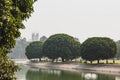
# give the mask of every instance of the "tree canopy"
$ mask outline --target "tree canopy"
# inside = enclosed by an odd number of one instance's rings
[[[83,43],[81,46],[81,55],[83,59],[91,61],[97,60],[104,59],[114,58],[116,54],[116,50],[117,50],[116,44],[112,39],[104,37],[92,37],[94,38],[89,38],[84,42]]]
[[[117,53],[116,57],[119,58],[120,58],[120,40],[116,42],[117,46]]]
[[[26,48],[26,53],[25,53],[28,59],[39,58],[40,60],[43,56],[42,47],[43,43],[39,41],[37,41],[30,43]]]
[[[30,17],[32,12],[34,11],[33,8],[33,3],[37,0],[0,0],[0,67],[1,65],[0,70],[0,80],[12,80],[16,78],[13,75],[15,71],[16,71],[18,67],[14,65],[12,61],[8,60],[7,53],[11,51],[11,50],[15,45],[15,38],[18,38],[20,35],[20,31],[18,30],[25,28],[25,27],[22,21],[25,20]]]
[[[79,52],[80,48],[79,50],[80,46],[80,42],[76,41],[73,37],[66,34],[56,34],[51,36],[45,41],[45,42],[43,46],[43,52],[45,56],[49,58],[54,60],[55,59],[59,58],[60,57],[61,57],[63,62],[65,58],[67,61],[68,59],[72,59],[76,58],[80,56],[80,50]]]

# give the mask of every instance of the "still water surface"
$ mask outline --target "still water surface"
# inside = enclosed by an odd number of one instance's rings
[[[16,75],[18,79],[16,80],[120,80],[120,76],[107,75],[103,74],[99,74],[87,72],[77,72],[65,71],[61,70],[47,69],[30,68],[29,66],[25,66],[21,65],[21,71],[17,72]]]

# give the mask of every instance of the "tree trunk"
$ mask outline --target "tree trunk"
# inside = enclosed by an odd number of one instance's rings
[[[80,63],[82,63],[82,60],[80,58]]]
[[[62,57],[62,62],[64,62],[64,59]]]
[[[99,60],[97,60],[98,65],[99,64]]]
[[[39,62],[41,62],[41,58],[39,58]]]
[[[108,59],[106,59],[106,64],[108,64]]]
[[[92,64],[92,61],[89,62]]]
[[[69,59],[66,59],[66,61],[69,61]]]
[[[87,64],[87,60],[86,60],[83,62]]]
[[[115,60],[113,58],[113,64],[115,64]]]
[[[53,63],[55,59],[52,59],[52,61]]]

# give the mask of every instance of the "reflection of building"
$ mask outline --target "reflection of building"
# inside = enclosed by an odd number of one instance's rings
[[[32,41],[38,41],[39,39],[39,33],[34,34],[36,33],[32,33]]]

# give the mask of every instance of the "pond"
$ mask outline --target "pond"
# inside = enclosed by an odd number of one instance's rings
[[[25,66],[21,65],[21,67],[20,65],[21,69],[20,71],[16,73],[16,77],[19,78],[16,80],[120,80],[120,76],[111,75],[101,74],[94,73],[90,72],[83,72],[85,71],[81,72],[69,71],[60,70],[50,69],[46,69],[32,68],[28,66]]]

